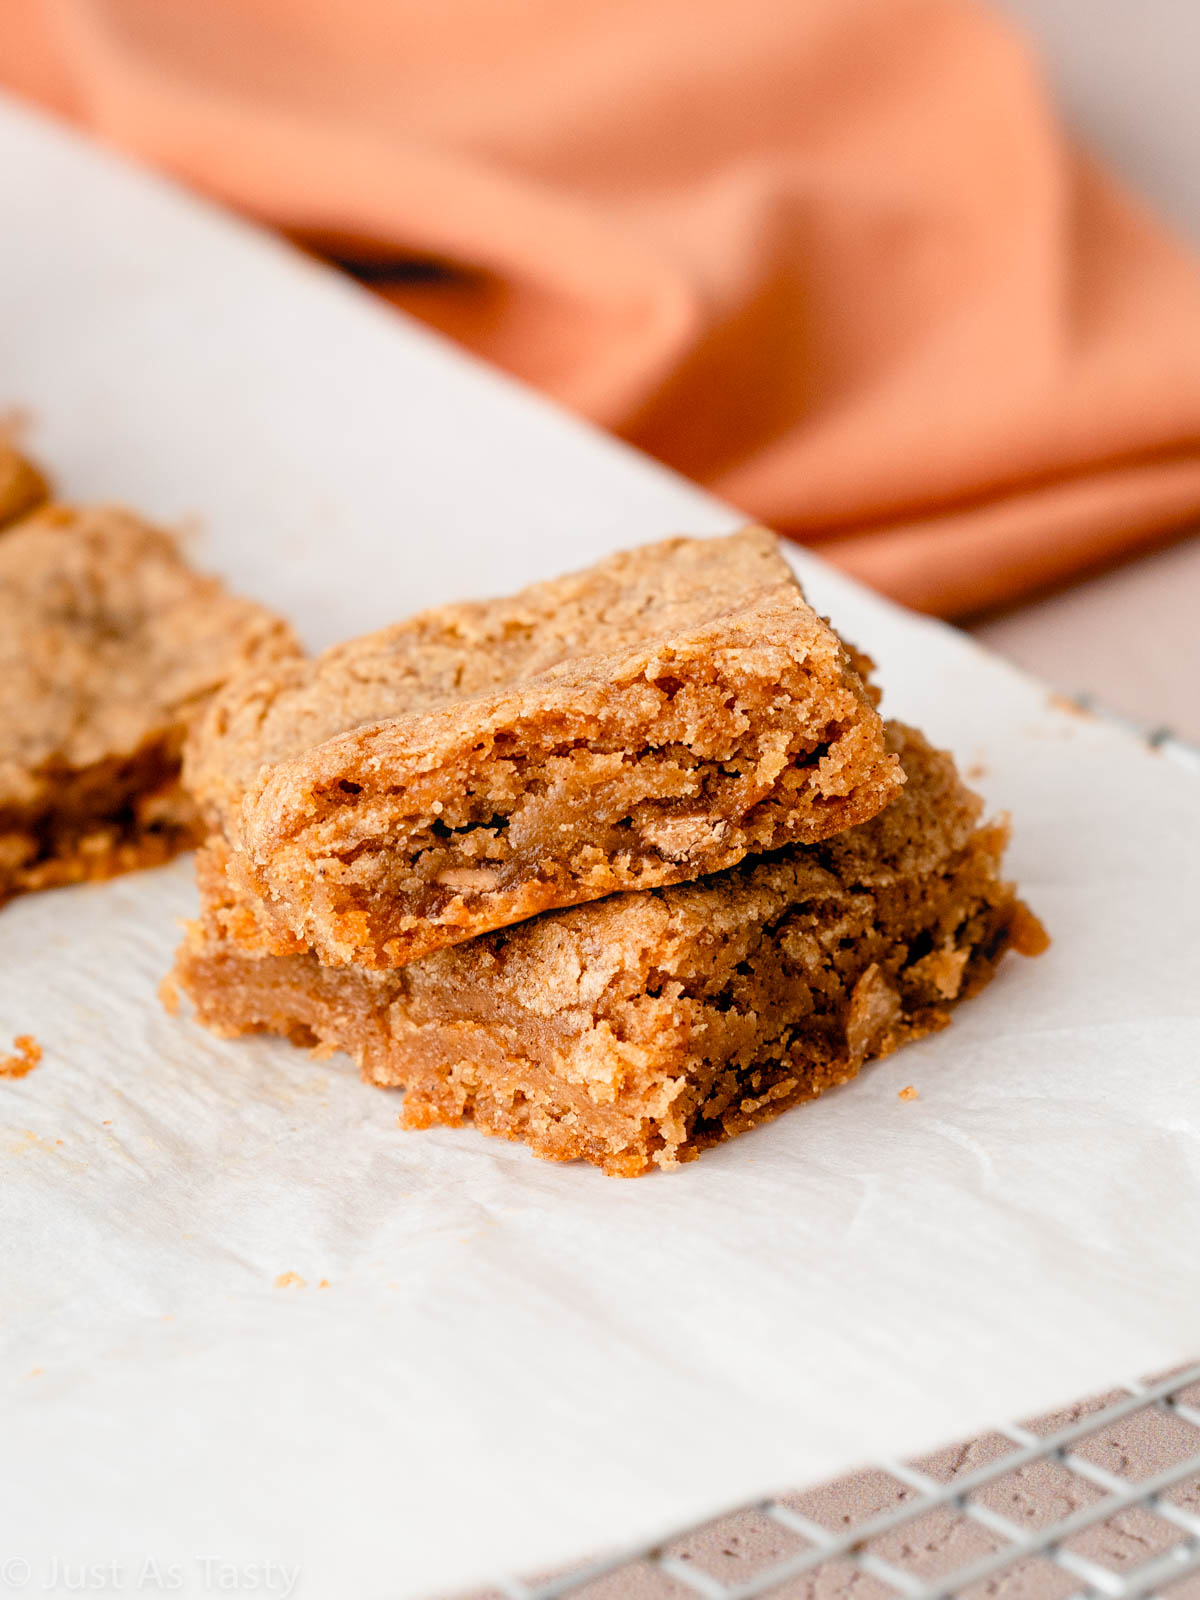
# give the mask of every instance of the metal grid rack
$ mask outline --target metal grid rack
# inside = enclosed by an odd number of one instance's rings
[[[1065,1578],[1057,1591],[1063,1600],[1146,1600],[1162,1595],[1192,1574],[1200,1575],[1200,1430],[1195,1435],[1195,1451],[1148,1475],[1115,1473],[1079,1451],[1084,1445],[1136,1415],[1157,1412],[1184,1424],[1184,1438],[1200,1426],[1200,1363],[1154,1382],[1129,1384],[1122,1397],[1046,1433],[1009,1425],[988,1436],[1011,1444],[987,1463],[943,1482],[905,1462],[886,1462],[881,1469],[908,1492],[902,1503],[837,1532],[800,1512],[783,1497],[757,1501],[710,1521],[679,1529],[655,1545],[633,1548],[545,1581],[504,1580],[493,1592],[514,1600],[551,1600],[584,1594],[606,1576],[605,1595],[621,1595],[621,1572],[656,1573],[678,1585],[676,1591],[710,1600],[759,1600],[835,1561],[849,1564],[903,1600],[946,1600],[968,1592],[992,1592],[990,1583],[1033,1557],[1053,1564]],[[753,1512],[803,1541],[797,1550],[731,1585],[678,1554],[686,1539],[746,1512]],[[919,1577],[873,1549],[884,1536],[909,1528],[939,1509],[960,1514],[1001,1540],[996,1549],[931,1579]],[[1039,1463],[1054,1463],[1099,1491],[1098,1498],[1038,1527],[1008,1517],[980,1498],[981,1491]],[[1179,1536],[1170,1547],[1120,1572],[1070,1547],[1076,1537],[1135,1507],[1152,1511]],[[1195,1510],[1177,1502],[1180,1490],[1190,1489]]]

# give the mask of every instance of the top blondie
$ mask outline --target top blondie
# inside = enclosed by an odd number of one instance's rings
[[[229,686],[203,719],[188,749],[185,778],[230,850],[229,877],[262,951],[312,950],[327,964],[388,968],[555,907],[692,879],[727,868],[749,853],[823,839],[876,815],[904,783],[872,700],[839,638],[809,607],[772,534],[751,528],[726,539],[674,539],[615,555],[584,572],[532,586],[509,598],[444,606],[307,659],[279,663]]]

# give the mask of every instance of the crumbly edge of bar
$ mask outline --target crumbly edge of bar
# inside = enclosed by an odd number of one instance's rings
[[[589,716],[555,714],[519,730],[486,728],[450,758],[409,778],[389,753],[386,731],[366,730],[341,740],[335,757],[326,752],[316,781],[311,772],[274,774],[247,807],[234,858],[234,879],[248,900],[260,900],[264,921],[332,963],[398,967],[431,951],[552,908],[628,891],[681,882],[728,868],[749,853],[822,838],[868,819],[894,797],[904,777],[884,748],[881,723],[856,678],[832,659],[823,683],[806,663],[790,663],[778,653],[763,658],[764,676],[722,681],[642,681],[607,705],[603,691]]]
[[[197,808],[180,783],[178,729],[127,758],[115,758],[80,771],[65,770],[54,775],[52,804],[0,811],[0,905],[20,894],[83,882],[108,879],[127,872],[161,865],[200,843],[203,832]]]

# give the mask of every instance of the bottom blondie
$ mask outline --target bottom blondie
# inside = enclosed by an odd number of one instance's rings
[[[190,926],[174,975],[205,1025],[226,1036],[261,1031],[352,1053],[371,1082],[405,1088],[402,1122],[413,1129],[471,1119],[486,1131],[524,1140],[540,1157],[587,1160],[616,1176],[675,1164],[855,1075],[864,1062],[947,1024],[950,1007],[985,984],[1006,949],[1035,955],[1047,944],[1042,927],[998,874],[1007,832],[1003,824],[979,825],[980,801],[960,783],[952,761],[912,730],[893,724],[888,737],[909,778],[899,797],[878,817],[819,844],[793,847],[689,884],[626,894],[544,916],[438,952],[393,972],[321,966],[311,954],[254,957],[238,944],[237,905],[227,892],[220,844],[211,842],[199,859],[203,920]]]

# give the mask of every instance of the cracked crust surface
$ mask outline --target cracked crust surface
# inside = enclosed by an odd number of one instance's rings
[[[676,539],[619,554],[586,571],[534,586],[508,599],[446,606],[238,685],[215,702],[188,750],[187,779],[229,847],[232,886],[254,916],[258,949],[312,949],[324,962],[387,968],[554,907],[697,877],[730,866],[748,853],[827,836],[874,815],[897,793],[903,773],[885,749],[879,714],[840,640],[808,606],[771,533],[748,530],[725,539]]]
[[[906,769],[908,785],[883,813],[835,838],[753,859],[699,882],[638,892],[555,912],[428,956],[396,972],[323,967],[312,955],[248,955],[217,839],[199,857],[203,919],[190,927],[174,974],[206,1025],[224,1035],[263,1031],[349,1051],[376,1084],[405,1087],[403,1120],[410,1128],[472,1120],[485,1131],[523,1140],[540,1156],[591,1161],[614,1176],[677,1163],[855,1075],[864,1062],[947,1024],[953,1004],[984,986],[1006,949],[1038,954],[1046,934],[999,874],[1006,828],[979,824],[980,801],[961,784],[951,759],[910,729],[893,723],[887,741]]]
[[[0,903],[14,894],[159,863],[197,841],[198,814],[178,781],[186,730],[214,691],[237,671],[299,652],[289,627],[262,607],[230,594],[218,580],[193,571],[168,535],[122,510],[51,506],[12,525],[0,538]]]

